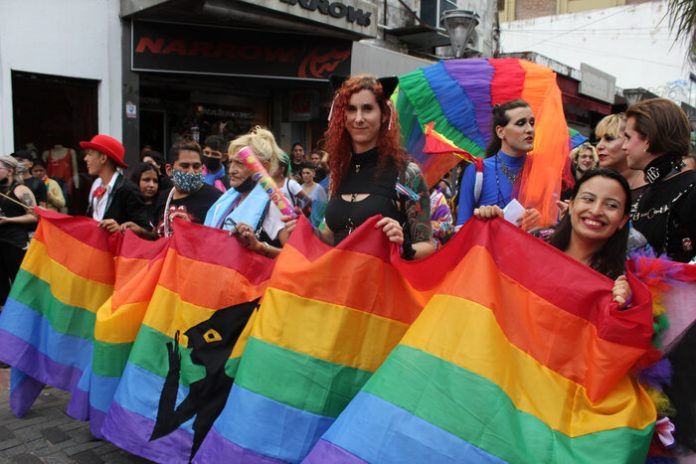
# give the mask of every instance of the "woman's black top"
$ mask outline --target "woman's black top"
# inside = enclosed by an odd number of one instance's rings
[[[26,225],[11,223],[0,223],[0,242],[8,244],[21,249],[25,248],[28,242],[28,233],[31,228]],[[0,196],[0,215],[7,217],[17,217],[26,214],[26,209],[4,197]],[[14,191],[19,184],[14,183],[8,187],[0,187],[0,191],[4,194],[17,201],[21,201],[16,196]]]
[[[688,262],[696,255],[696,171],[687,171],[666,180],[660,180],[647,186],[633,205],[631,216],[633,226],[644,235],[651,247],[659,254],[666,253],[673,261]]]
[[[363,153],[352,155],[349,171],[334,195],[328,203],[325,216],[327,226],[334,232],[334,244],[338,244],[343,240],[356,228],[372,216],[379,214],[386,217],[394,218],[402,224],[406,221],[404,215],[400,210],[397,204],[396,184],[398,180],[399,172],[394,164],[388,164],[380,170],[378,166],[378,152],[376,148]],[[360,201],[344,200],[343,195],[359,195],[370,194],[366,198]]]

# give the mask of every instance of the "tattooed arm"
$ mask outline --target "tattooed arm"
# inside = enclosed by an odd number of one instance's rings
[[[426,182],[418,166],[414,162],[409,162],[406,169],[404,183],[408,187],[420,197],[417,201],[408,200],[406,203],[407,223],[413,247],[415,251],[415,258],[422,258],[431,254],[435,251],[435,247],[432,241],[432,226],[430,220],[430,201],[429,194]]]
[[[33,208],[37,205],[33,194],[29,188],[23,185],[18,185],[14,191],[15,196],[20,200],[20,202],[26,206],[27,210],[26,214],[20,216],[10,217],[0,217],[0,223],[32,224],[37,222],[37,218],[33,213]]]

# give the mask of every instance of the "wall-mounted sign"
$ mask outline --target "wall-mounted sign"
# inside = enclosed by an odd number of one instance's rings
[[[376,4],[363,0],[239,0],[246,3],[295,16],[317,23],[357,34],[364,37],[377,37],[377,18],[378,10]]]
[[[615,100],[615,84],[616,80],[615,76],[609,74],[590,66],[585,63],[581,63],[580,68],[582,77],[578,89],[578,93],[594,98],[598,100],[613,104]]]
[[[322,80],[327,79],[330,74],[350,75],[351,41],[344,40],[293,35],[177,24],[141,22],[135,21],[132,28],[132,69],[138,71],[150,71],[199,74],[240,75],[272,78]]]
[[[125,109],[126,117],[130,119],[134,119],[137,118],[137,107],[135,103],[130,100],[126,102]]]
[[[330,2],[329,0],[279,0],[282,2],[291,5],[298,5],[304,9],[312,12],[317,11],[321,14],[339,19],[345,18],[348,23],[355,23],[360,26],[367,27],[371,24],[371,13],[339,1]]]

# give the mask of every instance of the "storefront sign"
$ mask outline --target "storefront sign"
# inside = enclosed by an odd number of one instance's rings
[[[378,8],[374,2],[363,0],[238,0],[244,3],[293,16],[319,25],[331,27],[367,38],[377,37],[378,33],[377,22]]]
[[[267,33],[178,24],[141,22],[135,21],[132,28],[132,69],[138,71],[150,71],[199,74],[240,75],[273,78],[323,80],[332,74],[350,75],[351,41],[298,35]]]
[[[282,2],[291,5],[297,5],[309,11],[317,11],[322,14],[335,18],[345,18],[348,23],[356,23],[361,26],[366,27],[370,25],[371,21],[371,12],[366,12],[360,8],[356,9],[355,7],[339,1],[330,2],[329,0],[279,0]]]

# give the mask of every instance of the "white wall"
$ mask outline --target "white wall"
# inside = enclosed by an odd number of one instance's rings
[[[378,76],[402,75],[408,73],[417,69],[434,63],[434,61],[426,60],[383,48],[374,46],[367,43],[354,42],[352,47],[351,60],[351,74],[369,73]]]
[[[99,80],[98,104],[99,131],[120,138],[122,133],[121,100],[121,25],[118,17],[120,5],[118,0],[0,0],[0,122],[0,153],[9,153],[14,150],[11,75],[12,70],[79,78]]]
[[[502,23],[501,28],[501,51],[505,53],[523,51],[536,52],[578,69],[583,62],[615,76],[617,86],[623,88],[643,87],[659,95],[679,100],[688,98],[688,84],[690,67],[687,62],[686,46],[682,43],[674,44],[674,37],[670,33],[668,21],[665,17],[666,1],[655,1],[640,4]],[[686,98],[680,98],[684,87],[687,93]]]

